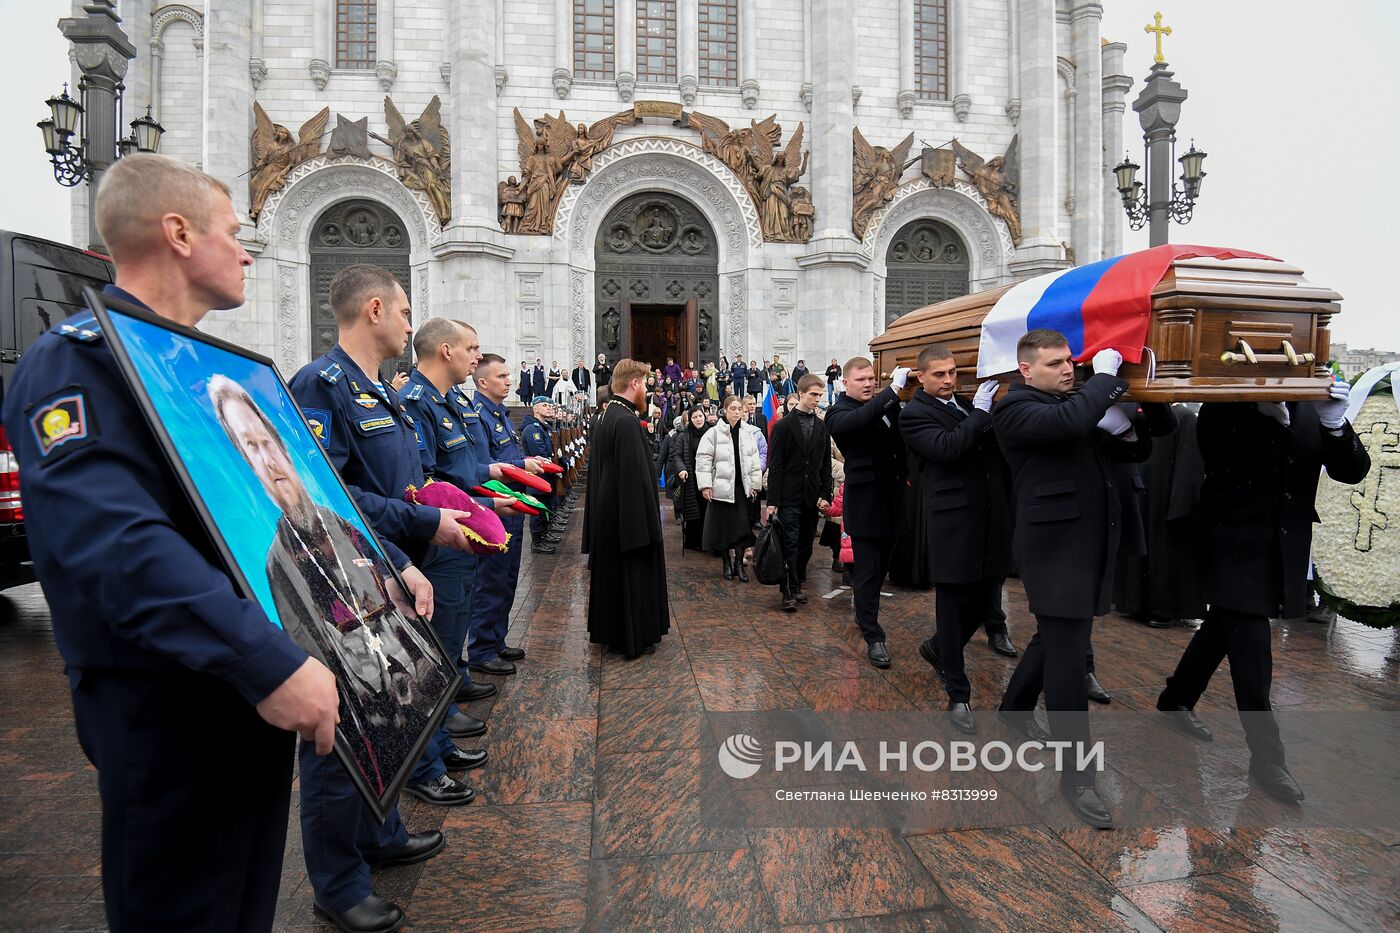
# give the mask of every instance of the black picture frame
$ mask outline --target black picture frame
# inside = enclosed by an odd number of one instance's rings
[[[336,730],[335,753],[377,820],[385,820],[428,742],[445,719],[462,679],[430,622],[412,611],[407,587],[327,455],[272,359],[88,287],[84,295],[166,458],[240,595],[260,603],[270,619],[336,675],[342,721]],[[311,517],[312,548],[276,502],[272,489],[285,487],[288,476],[264,484],[252,463],[262,455],[242,452],[227,421],[229,408],[215,401],[216,397],[247,405],[243,424],[265,426],[267,439],[280,448],[295,471],[306,507],[296,514]],[[249,562],[258,551],[265,552],[261,578],[250,577]],[[376,676],[383,689],[367,691]],[[237,371],[238,381],[217,370]]]

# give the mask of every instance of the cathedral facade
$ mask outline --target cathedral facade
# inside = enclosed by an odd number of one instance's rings
[[[230,184],[253,264],[244,308],[209,318],[208,329],[271,357],[289,374],[335,341],[326,293],[337,268],[366,260],[392,268],[410,295],[416,321],[440,314],[474,323],[488,352],[568,366],[599,355],[702,361],[726,355],[803,357],[815,368],[859,352],[897,316],[932,302],[1120,252],[1119,207],[1110,169],[1123,151],[1120,124],[1130,80],[1121,72],[1125,46],[1100,38],[1101,5],[1083,0],[219,0],[183,3],[125,0],[118,8],[137,53],[126,78],[126,111],[152,110],[166,130],[160,152],[189,161]],[[75,242],[86,234],[84,190],[75,192]]]

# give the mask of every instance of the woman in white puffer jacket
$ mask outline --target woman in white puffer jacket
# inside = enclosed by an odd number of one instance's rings
[[[760,430],[742,420],[743,406],[738,396],[731,396],[724,402],[724,419],[702,436],[696,455],[696,474],[701,493],[708,502],[702,536],[702,549],[723,554],[723,573],[725,580],[737,577],[745,583],[749,579],[741,558],[745,549],[754,543],[749,501],[757,496],[761,486],[763,472],[758,443]]]

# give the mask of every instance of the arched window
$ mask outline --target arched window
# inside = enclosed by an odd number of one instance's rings
[[[917,92],[920,99],[948,100],[948,70],[949,0],[904,0],[915,4],[915,15],[914,55]]]
[[[636,0],[637,80],[664,83],[675,83],[677,79],[677,0]]]
[[[335,67],[342,69],[374,69],[377,61],[376,37],[377,27],[377,0],[336,0],[336,44]]]
[[[737,0],[700,0],[698,10],[699,79],[702,84],[716,86],[735,86],[737,82],[738,44],[738,21]]]
[[[574,0],[573,40],[574,44],[574,77],[579,79],[610,80],[614,78],[615,62],[615,0]]]

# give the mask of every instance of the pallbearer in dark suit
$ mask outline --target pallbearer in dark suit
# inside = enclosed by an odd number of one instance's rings
[[[1003,719],[1034,739],[1043,737],[1032,716],[1043,688],[1054,739],[1089,746],[1085,668],[1094,616],[1108,613],[1121,520],[1119,497],[1112,484],[1111,461],[1141,462],[1150,452],[1150,439],[1136,435],[1126,415],[1114,404],[1128,387],[1116,374],[1123,357],[1114,350],[1102,350],[1093,358],[1094,375],[1073,395],[1074,365],[1066,337],[1052,330],[1033,330],[1018,341],[1017,358],[1025,384],[1013,386],[994,410],[994,430],[1014,476],[1016,507],[1013,553],[1038,630],[1027,646],[1002,698]],[[1064,757],[1068,768],[1061,776],[1061,790],[1078,817],[1100,828],[1112,827],[1112,816],[1095,791],[1093,774],[1076,770],[1078,755],[1072,748]]]
[[[998,386],[994,380],[981,385],[970,405],[954,397],[958,371],[951,350],[936,343],[925,348],[917,358],[915,375],[921,386],[901,413],[899,427],[910,454],[911,469],[918,468],[931,578],[936,587],[936,633],[920,646],[920,655],[934,667],[948,694],[952,725],[966,733],[975,733],[976,725],[970,709],[971,687],[964,669],[963,648],[999,605],[1002,582],[1012,568],[1010,541],[1011,530],[1008,470],[995,438],[990,411]]]
[[[831,488],[831,445],[829,431],[816,413],[823,389],[820,377],[805,375],[798,383],[798,405],[774,427],[769,451],[768,470],[768,515],[777,515],[781,524],[788,576],[782,587],[783,611],[795,611],[798,604],[808,602],[802,591],[819,517],[831,505],[827,497]]]
[[[881,669],[891,665],[884,634],[878,620],[880,589],[888,570],[898,533],[906,473],[904,445],[899,432],[900,403],[897,392],[905,386],[911,369],[899,366],[892,375],[891,386],[877,393],[875,367],[869,359],[855,356],[844,365],[845,392],[827,409],[826,424],[845,460],[844,529],[851,537],[854,557],[853,585],[856,621],[867,644],[870,662]]]
[[[1228,656],[1235,695],[1251,754],[1250,776],[1268,793],[1285,801],[1300,801],[1305,796],[1286,768],[1284,750],[1270,704],[1272,665],[1269,617],[1301,617],[1306,610],[1312,523],[1318,520],[1313,505],[1321,468],[1336,482],[1361,483],[1370,469],[1370,459],[1345,417],[1349,385],[1335,382],[1330,402],[1316,403],[1205,404],[1198,415],[1197,436],[1205,470],[1200,512],[1206,524],[1204,584],[1208,610],[1156,704],[1188,735],[1207,741],[1212,735],[1191,712],[1220,662]]]

